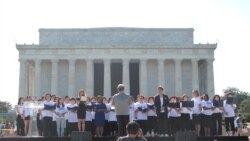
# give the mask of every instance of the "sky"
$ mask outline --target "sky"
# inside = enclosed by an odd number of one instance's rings
[[[222,94],[222,90],[228,87],[236,87],[243,91],[250,92],[250,86],[248,81],[250,78],[250,53],[249,55],[250,48],[250,0],[88,0],[90,1],[82,0],[0,0],[0,93],[0,100],[9,101],[13,104],[16,104],[18,96],[19,76],[19,71],[18,52],[16,49],[16,43],[21,44],[38,44],[38,28],[80,28],[103,27],[128,27],[161,28],[194,28],[194,43],[219,43],[215,52],[214,70],[215,90],[216,94]]]

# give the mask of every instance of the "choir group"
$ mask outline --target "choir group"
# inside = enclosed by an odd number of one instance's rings
[[[228,92],[223,100],[216,94],[211,100],[207,94],[201,96],[198,90],[192,90],[192,98],[190,98],[185,94],[181,97],[172,96],[170,98],[165,94],[162,86],[157,86],[157,96],[148,96],[138,95],[135,101],[134,97],[130,97],[129,116],[130,121],[135,121],[139,124],[145,135],[150,136],[172,136],[178,131],[186,131],[195,130],[198,136],[205,135],[205,136],[214,135],[222,135],[222,119],[224,116],[226,129],[228,134],[234,134],[234,121],[236,104],[234,104],[232,95]],[[108,98],[100,96],[87,97],[84,90],[80,89],[78,98],[71,98],[68,96],[63,97],[58,97],[49,93],[37,100],[29,96],[25,99],[21,97],[19,99],[16,107],[17,115],[17,134],[21,136],[26,136],[29,131],[30,120],[35,117],[37,122],[37,127],[40,136],[69,136],[72,131],[87,131],[92,132],[93,136],[99,137],[104,136],[116,136],[118,132],[117,118],[114,105],[112,105],[112,97]],[[33,112],[35,108],[37,111]]]

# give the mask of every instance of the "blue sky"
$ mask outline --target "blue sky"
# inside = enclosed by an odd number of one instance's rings
[[[215,80],[215,92],[222,95],[222,89],[229,87],[237,87],[242,90],[250,92],[250,87],[248,81],[250,78],[249,74],[250,70],[249,62],[250,58],[249,52],[250,42],[250,1],[248,0],[163,0],[107,0],[103,1],[99,0],[52,0],[0,0],[0,95],[0,100],[7,100],[16,103],[18,94],[19,72],[18,52],[15,47],[15,43],[38,44],[38,28],[78,28],[101,27],[145,27],[182,28],[191,27],[195,29],[194,34],[194,39],[195,43],[213,43],[218,42],[218,47],[215,52],[214,70]]]

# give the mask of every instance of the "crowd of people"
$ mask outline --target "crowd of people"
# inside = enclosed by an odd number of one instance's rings
[[[108,136],[123,136],[127,134],[126,126],[129,122],[136,121],[146,136],[173,136],[178,131],[186,131],[195,130],[198,136],[222,135],[222,119],[224,115],[226,131],[228,135],[232,135],[236,133],[234,121],[235,121],[235,114],[236,104],[233,103],[233,98],[231,93],[226,93],[224,101],[219,95],[215,95],[211,100],[207,94],[201,95],[198,90],[192,90],[192,98],[190,98],[185,94],[181,97],[173,96],[169,98],[164,92],[164,88],[162,86],[158,86],[156,96],[145,96],[141,94],[135,99],[124,92],[125,87],[122,83],[117,86],[118,93],[109,98],[98,96],[88,97],[83,89],[79,90],[78,97],[76,98],[70,98],[69,96],[61,97],[47,93],[44,96],[37,100],[32,99],[29,95],[26,99],[20,97],[16,106],[17,116],[17,134],[21,136],[28,136],[30,120],[34,117],[36,117],[38,132],[40,136],[69,136],[72,131],[87,131],[92,132],[93,136],[97,137]],[[34,113],[34,108],[37,111]]]
[[[14,129],[15,125],[14,122],[7,121],[5,122],[0,122],[0,137],[4,136],[5,135],[9,135],[7,134],[11,133],[12,129]]]

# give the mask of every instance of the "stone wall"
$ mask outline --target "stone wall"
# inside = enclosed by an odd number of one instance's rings
[[[131,28],[92,28],[88,29],[40,29],[39,32],[40,40],[39,38],[40,45],[98,45],[193,45],[193,33],[194,29],[190,28],[177,28],[179,29],[171,28]]]

